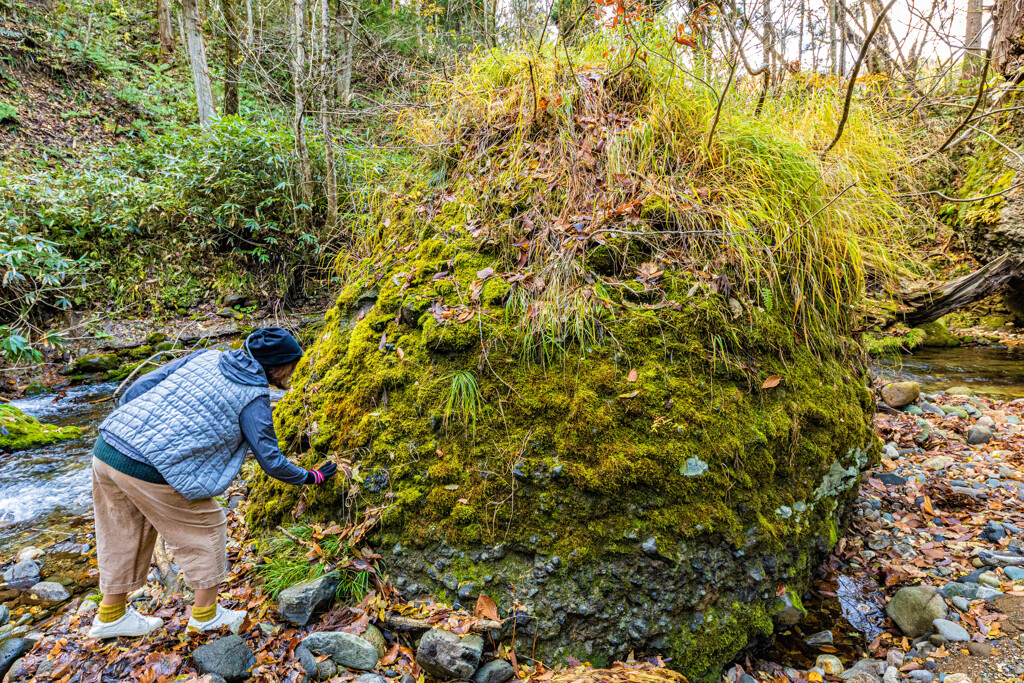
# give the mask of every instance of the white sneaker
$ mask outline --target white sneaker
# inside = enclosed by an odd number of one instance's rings
[[[141,615],[132,607],[128,607],[122,617],[112,622],[105,623],[100,621],[98,616],[94,617],[91,628],[88,633],[88,638],[99,639],[118,637],[135,637],[147,635],[163,626],[163,620],[157,617],[149,617]]]
[[[211,630],[215,630],[223,626],[228,626],[232,633],[237,634],[241,628],[246,618],[247,614],[244,610],[231,610],[224,608],[218,603],[214,618],[208,621],[202,622],[198,621],[193,617],[190,618],[186,628],[190,631],[197,632]]]

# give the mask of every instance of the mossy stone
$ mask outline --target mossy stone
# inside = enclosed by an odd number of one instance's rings
[[[76,360],[72,367],[73,371],[80,373],[96,373],[109,371],[118,367],[122,362],[115,353],[108,354],[95,354],[84,356]]]
[[[920,343],[922,347],[943,348],[950,348],[960,346],[960,341],[956,336],[951,333],[943,322],[940,320],[929,323],[926,323],[916,328],[924,332],[924,336]]]
[[[0,448],[8,450],[18,450],[32,448],[81,437],[82,433],[81,428],[70,426],[66,428],[40,422],[37,418],[26,415],[19,409],[9,404],[0,404]]]
[[[525,346],[513,296],[489,297],[481,287],[478,307],[445,311],[438,284],[450,283],[452,292],[471,293],[479,271],[499,267],[473,244],[426,239],[391,271],[365,262],[345,288],[297,370],[291,390],[277,406],[274,417],[282,446],[308,467],[335,453],[359,460],[362,499],[385,510],[373,541],[403,591],[455,602],[468,584],[495,599],[503,618],[517,602],[524,611],[515,638],[544,658],[665,654],[694,681],[714,681],[723,665],[753,638],[771,632],[777,586],[786,585],[798,596],[845,528],[861,470],[878,458],[879,445],[868,424],[873,405],[854,344],[837,338],[831,347],[809,350],[787,316],[753,308],[736,322],[722,297],[691,297],[692,276],[667,270],[660,279],[668,305],[653,311],[617,295],[599,308],[591,337]],[[254,528],[272,528],[293,516],[299,490],[256,473],[247,515]],[[341,479],[303,492],[306,518],[328,521],[350,513],[350,482]],[[399,314],[403,307],[417,308],[425,299],[433,302],[415,321]],[[379,287],[372,300],[361,295]]]

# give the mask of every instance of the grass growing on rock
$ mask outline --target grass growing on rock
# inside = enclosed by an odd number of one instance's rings
[[[824,121],[799,137],[792,132],[807,124],[780,98],[758,119],[739,95],[729,95],[714,136],[707,133],[718,101],[690,76],[653,57],[640,67],[613,37],[602,35],[566,56],[490,52],[433,92],[449,106],[412,112],[401,123],[421,155],[381,208],[377,228],[359,236],[356,255],[338,264],[345,287],[275,414],[282,446],[308,465],[335,459],[347,477],[300,492],[257,475],[247,515],[254,526],[272,527],[296,513],[323,520],[350,518],[365,504],[385,507],[377,547],[507,547],[561,560],[560,571],[636,554],[641,540],[655,538],[659,555],[675,564],[699,547],[774,548],[781,558],[777,575],[753,580],[756,595],[774,595],[776,578],[800,591],[816,558],[836,544],[859,470],[878,452],[867,420],[872,409],[850,320],[869,273],[884,280],[889,267],[880,244],[898,242],[899,207],[890,199],[902,153],[891,130],[856,107],[847,135],[825,163],[828,85],[808,83]],[[706,680],[755,633],[771,627],[768,602],[740,605],[724,594],[698,607],[710,617],[700,642],[683,625],[667,647],[694,679]],[[486,581],[487,565],[463,558],[449,568],[459,583]],[[493,592],[503,610],[512,598]]]

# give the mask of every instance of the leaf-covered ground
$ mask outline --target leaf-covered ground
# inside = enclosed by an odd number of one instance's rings
[[[1024,533],[1024,402],[944,395],[924,396],[911,411],[876,416],[876,431],[887,444],[881,465],[864,477],[852,527],[829,560],[806,603],[812,612],[804,622],[780,635],[772,649],[748,655],[726,674],[733,681],[745,673],[771,683],[837,681],[841,678],[814,668],[820,656],[839,656],[849,679],[851,666],[863,657],[891,664],[897,680],[928,681],[961,672],[976,682],[1021,680],[1024,663],[1024,572],[986,566],[986,558],[1019,554]],[[376,671],[396,683],[423,682],[424,674],[416,662],[412,633],[397,624],[417,623],[460,633],[483,630],[495,616],[485,595],[473,615],[438,604],[401,604],[376,554],[364,542],[370,526],[320,525],[311,540],[299,540],[309,561],[321,560],[323,537],[337,535],[358,552],[338,566],[371,574],[370,590],[359,604],[338,606],[316,623],[301,629],[279,621],[272,601],[256,579],[256,564],[262,561],[244,524],[244,507],[231,511],[229,553],[233,568],[221,598],[226,606],[247,608],[251,614],[242,634],[257,656],[254,681],[300,681],[305,676],[293,651],[306,632],[341,629],[358,635],[374,622],[387,633],[387,650]],[[153,639],[102,643],[85,639],[82,633],[91,616],[77,616],[78,600],[37,630],[45,634],[32,653],[19,662],[9,676],[9,681],[142,681],[199,680],[189,653],[218,634],[188,635],[184,628],[190,610],[179,594],[165,595],[155,582],[140,597],[142,610],[165,618],[166,626]],[[967,609],[950,608],[971,638],[970,643],[922,644],[904,636],[885,613],[885,602],[902,586],[923,583],[939,587],[973,573],[974,579],[1003,592],[992,600],[971,600]],[[659,658],[621,663],[601,671],[575,661],[551,666],[501,646],[491,655],[512,661],[520,680],[667,683],[680,680]],[[990,422],[994,437],[980,447],[966,444],[966,435],[972,427]],[[357,673],[342,673],[332,681],[353,680]]]

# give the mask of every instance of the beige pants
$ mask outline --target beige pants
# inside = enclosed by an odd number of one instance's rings
[[[149,483],[121,473],[94,457],[92,463],[95,521],[101,591],[105,593],[127,593],[142,587],[146,582],[157,534],[161,536],[194,591],[218,586],[227,575],[226,540],[226,519],[222,507],[212,498],[190,501],[170,486]]]

